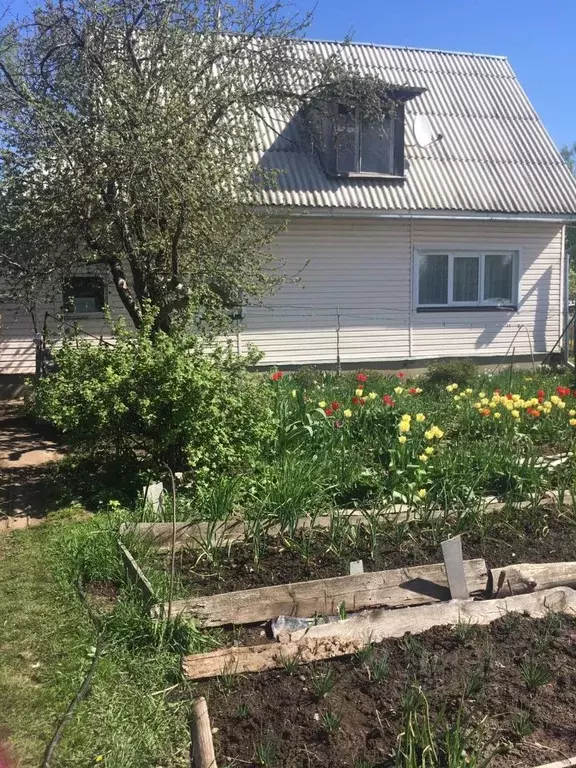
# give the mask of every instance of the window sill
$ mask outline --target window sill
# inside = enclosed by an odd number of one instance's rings
[[[66,314],[62,315],[65,319],[70,321],[90,319],[104,319],[104,313],[101,311],[97,311],[93,312],[76,313]]]
[[[456,306],[434,307],[416,307],[416,313],[450,313],[473,312],[479,312],[483,313],[488,312],[515,312],[518,310],[518,306],[509,305],[486,305],[482,306]]]
[[[376,179],[381,180],[404,181],[406,180],[406,176],[400,175],[372,172],[342,172],[334,174],[336,178],[363,179]]]

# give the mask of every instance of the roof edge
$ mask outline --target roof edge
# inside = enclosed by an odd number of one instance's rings
[[[469,51],[456,51],[452,50],[413,46],[408,46],[380,43],[353,41],[348,42],[340,40],[319,38],[301,37],[300,42],[325,43],[345,46],[347,45],[400,50],[411,51],[420,51],[430,53],[437,53],[462,56],[470,56],[480,58],[487,58],[508,61],[507,55],[480,53]]]
[[[441,210],[400,210],[390,211],[379,209],[359,209],[328,207],[314,208],[273,204],[268,206],[258,206],[269,212],[274,209],[279,210],[290,211],[290,216],[305,218],[361,218],[384,219],[425,219],[448,220],[501,221],[534,222],[542,222],[563,224],[576,223],[576,212],[570,214],[566,213],[510,212],[492,212]]]

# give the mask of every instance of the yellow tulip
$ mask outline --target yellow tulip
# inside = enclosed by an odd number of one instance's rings
[[[327,403],[325,402],[327,401],[320,401],[318,404],[319,407],[323,409],[326,408]]]
[[[402,435],[400,436],[399,436],[398,440],[400,444],[404,444],[408,441],[407,440],[406,436]]]
[[[484,392],[480,392],[478,395],[479,398],[481,399],[486,397],[486,394]]]
[[[426,463],[429,459],[428,454],[427,456],[425,452],[418,457],[421,462]]]
[[[496,419],[497,420],[501,418],[501,413],[499,412],[495,412],[493,415],[494,419]]]
[[[401,416],[401,420],[404,421],[411,422],[412,418],[413,417],[409,414],[404,414]]]
[[[521,398],[519,394],[513,394],[512,397],[512,401],[514,402],[518,402]]]
[[[424,499],[426,496],[427,495],[427,491],[424,489],[419,489],[417,492],[417,494],[420,499]]]
[[[425,437],[427,440],[431,440],[434,438],[435,434],[432,430],[427,430],[425,433]]]
[[[401,421],[399,425],[399,428],[400,432],[406,432],[406,433],[410,431],[410,423],[406,421]]]
[[[571,418],[569,422],[570,426],[576,426],[576,418]]]
[[[566,406],[566,404],[564,401],[560,400],[560,401],[557,405],[558,408],[562,410],[564,410]]]
[[[362,388],[357,388],[355,391],[355,395],[358,397],[362,397],[364,393]]]
[[[520,418],[520,413],[518,410],[514,409],[511,412],[512,417],[516,419]]]
[[[368,398],[371,400],[373,400],[377,398],[377,393],[373,392],[371,392],[368,394]]]
[[[349,418],[352,416],[352,411],[349,409],[345,409],[343,412],[344,417]]]
[[[429,456],[433,455],[435,451],[434,447],[430,446],[429,446],[425,449],[425,453]]]
[[[555,395],[552,395],[550,399],[551,403],[555,405],[558,405],[560,401],[560,400],[559,396]]]
[[[415,417],[416,421],[420,423],[424,422],[426,420],[426,416],[422,413],[417,413]]]
[[[403,387],[397,386],[394,390],[395,394],[399,395],[403,393],[404,389]]]

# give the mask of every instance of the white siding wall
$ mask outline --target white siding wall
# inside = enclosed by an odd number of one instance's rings
[[[557,224],[516,222],[347,219],[294,219],[278,240],[276,252],[286,274],[299,280],[285,286],[262,309],[246,309],[245,329],[240,336],[242,349],[252,342],[265,353],[264,363],[281,365],[336,362],[339,346],[342,363],[397,361],[448,356],[483,356],[504,355],[511,343],[516,355],[535,353],[548,352],[561,332],[562,293],[562,228]],[[428,247],[466,250],[499,248],[520,251],[520,311],[416,313],[412,297],[412,255],[415,249]],[[338,317],[340,326],[338,346]]]
[[[12,305],[0,305],[0,374],[33,374],[35,370],[35,352],[33,323],[28,313],[22,308]],[[79,316],[77,320],[69,319],[70,323],[77,322],[83,331],[91,334],[97,338],[110,336],[110,329],[102,315],[97,314],[92,317],[88,315]],[[121,315],[128,316],[114,287],[111,284],[108,288],[108,296],[107,300],[113,316],[117,317]],[[42,331],[46,311],[55,316],[60,309],[61,301],[40,305],[36,314],[36,321]],[[58,322],[48,317],[48,326],[53,329],[57,328]]]
[[[384,362],[451,356],[483,356],[504,355],[512,342],[516,356],[530,354],[530,343],[536,354],[550,350],[560,334],[562,321],[562,228],[556,224],[501,222],[294,218],[286,232],[279,236],[275,249],[280,269],[290,280],[260,308],[245,308],[245,321],[234,338],[240,351],[254,343],[264,354],[263,365],[335,364],[339,352],[342,363]],[[412,255],[415,248],[442,247],[454,249],[503,248],[520,251],[520,307],[518,312],[415,313],[412,297]],[[32,373],[34,369],[33,330],[25,311],[2,307],[2,333],[0,337],[0,373]],[[108,333],[103,318],[81,319],[82,328],[97,336]],[[124,313],[115,289],[109,289],[109,301],[113,313]]]

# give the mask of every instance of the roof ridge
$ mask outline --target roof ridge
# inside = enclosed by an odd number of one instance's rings
[[[354,41],[346,42],[341,40],[321,38],[303,37],[300,42],[323,43],[327,43],[344,46],[348,45],[368,47],[412,51],[420,51],[424,52],[446,54],[458,56],[466,56],[476,58],[487,58],[508,61],[508,56],[497,54],[479,53],[467,51],[458,51],[416,46],[396,45],[392,44],[368,42]]]

